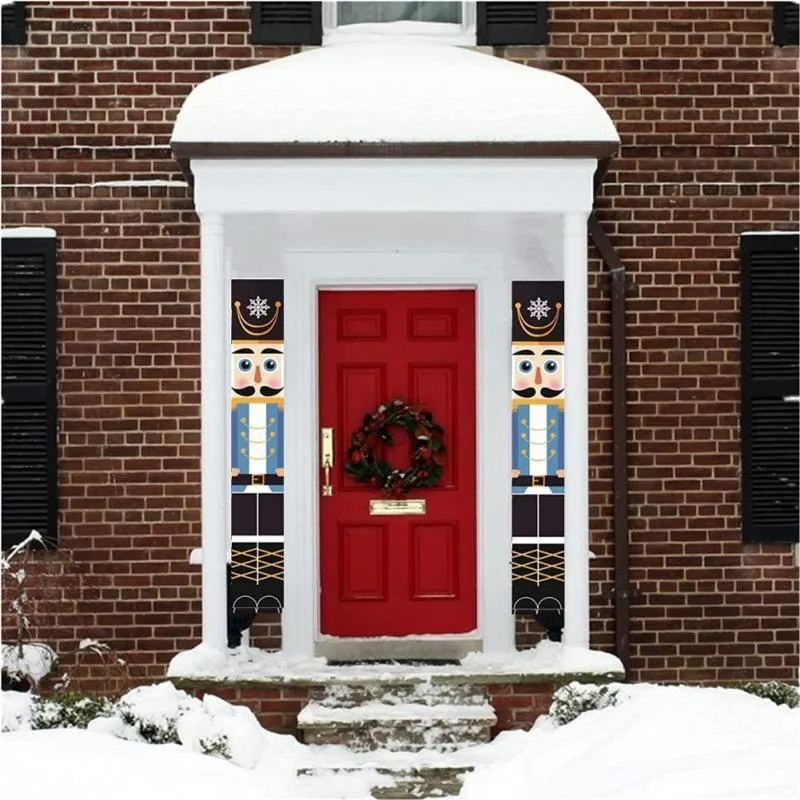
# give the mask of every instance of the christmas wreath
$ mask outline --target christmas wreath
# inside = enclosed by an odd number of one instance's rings
[[[417,487],[431,487],[437,485],[442,475],[444,462],[443,428],[434,423],[430,412],[410,406],[402,400],[396,399],[389,403],[380,405],[375,412],[365,415],[361,426],[352,433],[345,469],[358,481],[383,490],[387,494],[402,495]],[[414,443],[410,466],[404,469],[393,468],[384,458],[379,458],[375,451],[380,442],[391,447],[393,441],[390,431],[391,426],[401,426],[405,428]]]

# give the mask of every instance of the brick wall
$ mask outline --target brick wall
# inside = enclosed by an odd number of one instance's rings
[[[563,73],[583,83],[603,104],[618,126],[623,144],[599,195],[599,216],[629,271],[629,378],[633,678],[651,680],[721,681],[742,678],[792,678],[797,668],[797,575],[789,545],[742,546],[739,527],[738,424],[737,235],[743,230],[797,229],[797,49],[772,47],[770,3],[551,3],[548,47],[499,49],[496,54]],[[188,565],[188,551],[199,544],[199,240],[191,196],[167,146],[175,116],[189,89],[212,75],[286,55],[291,48],[250,47],[246,3],[31,3],[29,7],[29,45],[2,47],[4,225],[51,225],[59,234],[60,491],[62,547],[80,581],[46,626],[66,661],[84,635],[110,641],[129,661],[133,680],[162,678],[169,657],[199,640],[199,570]],[[609,293],[603,266],[593,257],[590,281],[592,632],[594,646],[613,649]],[[262,625],[262,643],[276,640],[275,620]],[[522,620],[519,635],[528,642],[542,635]]]

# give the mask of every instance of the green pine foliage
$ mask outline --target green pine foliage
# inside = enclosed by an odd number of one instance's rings
[[[746,692],[771,701],[778,705],[786,705],[791,708],[796,708],[800,703],[800,695],[798,692],[798,687],[776,680],[765,682],[759,682],[755,681],[747,682],[737,687]]]
[[[552,720],[560,725],[568,724],[587,711],[597,710],[616,705],[618,701],[618,690],[608,685],[582,684],[574,681],[569,684],[563,686],[556,690],[548,713]]]
[[[109,716],[114,713],[115,701],[106,697],[94,697],[78,693],[66,693],[50,697],[34,696],[31,705],[31,729],[74,728],[86,728],[89,722],[99,716]]]

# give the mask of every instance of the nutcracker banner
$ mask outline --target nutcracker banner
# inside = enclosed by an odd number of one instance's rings
[[[249,279],[231,281],[231,328],[230,413],[231,549],[229,593],[229,609],[237,620],[251,619],[257,611],[282,610],[284,594],[284,534],[283,511],[284,457],[284,326],[283,280]]]
[[[512,598],[514,614],[533,614],[555,639],[563,626],[564,592],[564,511],[565,493],[564,448],[565,440],[564,411],[566,391],[564,332],[564,294],[562,281],[513,281],[512,285],[511,400],[512,426]]]

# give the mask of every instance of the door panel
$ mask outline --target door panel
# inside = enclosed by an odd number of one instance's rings
[[[382,525],[352,525],[344,524],[339,527],[341,564],[340,598],[342,602],[352,601],[375,600],[386,601],[387,595],[386,528]]]
[[[321,633],[342,636],[390,636],[469,632],[476,626],[475,298],[473,290],[433,291],[389,291],[324,291],[319,294],[319,406],[321,427],[334,427],[334,464],[331,476],[333,495],[320,497]],[[434,421],[443,426],[446,455],[443,478],[437,487],[412,490],[405,498],[424,498],[427,504],[425,516],[370,516],[369,501],[383,496],[380,490],[357,482],[343,470],[352,432],[362,424],[363,416],[396,396],[432,412]],[[404,429],[392,428],[394,445],[385,452],[391,464],[401,468],[409,462],[411,444]]]
[[[414,599],[435,598],[454,598],[458,595],[457,580],[457,571],[453,568],[458,562],[458,527],[452,523],[436,524],[412,524],[411,553],[412,572],[411,581],[412,591],[411,595]]]

